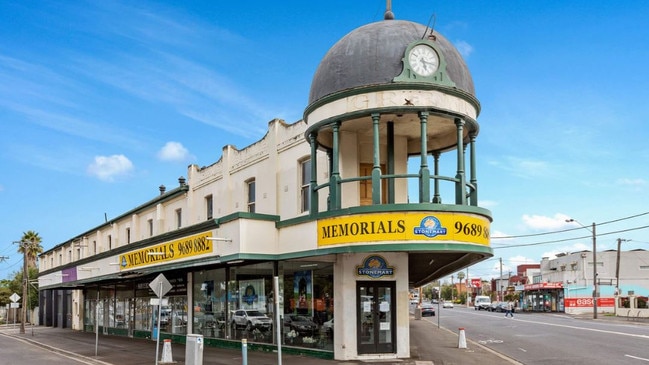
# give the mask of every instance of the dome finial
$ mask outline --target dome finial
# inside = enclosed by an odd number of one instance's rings
[[[384,14],[384,20],[392,20],[394,19],[394,15],[391,9],[391,0],[386,0],[386,10]]]

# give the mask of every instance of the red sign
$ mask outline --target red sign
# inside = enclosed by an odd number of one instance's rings
[[[579,298],[565,298],[564,301],[565,307],[578,308],[593,307],[593,298],[589,297],[583,297]],[[598,307],[615,307],[615,298],[598,298],[597,303]]]
[[[475,279],[471,279],[471,287],[480,288],[481,286],[481,279],[479,278],[473,278]]]

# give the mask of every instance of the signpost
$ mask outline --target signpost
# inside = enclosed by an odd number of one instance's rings
[[[17,314],[16,312],[19,307],[19,303],[17,303],[21,298],[17,293],[13,293],[10,297],[11,302],[12,300],[11,307],[12,308],[14,308],[14,326],[13,326],[15,329],[15,323]]]
[[[162,302],[162,297],[172,289],[172,286],[165,276],[161,273],[148,285],[158,297],[158,301],[157,305],[158,309],[157,314],[157,325],[156,348],[156,355],[155,364],[158,365],[159,344],[160,334],[161,312]]]

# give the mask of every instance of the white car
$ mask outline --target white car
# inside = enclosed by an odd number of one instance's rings
[[[452,308],[454,307],[453,302],[449,301],[443,301],[442,306],[444,308]]]
[[[233,329],[240,327],[242,327],[249,331],[256,329],[270,330],[272,326],[272,320],[265,314],[257,310],[235,310],[232,316],[232,320],[231,325]]]

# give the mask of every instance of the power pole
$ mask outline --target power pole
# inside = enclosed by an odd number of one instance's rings
[[[498,297],[497,299],[498,301],[502,301],[502,280],[503,276],[502,269],[502,258],[499,258],[500,268],[500,275],[498,283],[499,287],[497,288],[498,290]]]

